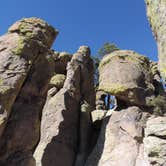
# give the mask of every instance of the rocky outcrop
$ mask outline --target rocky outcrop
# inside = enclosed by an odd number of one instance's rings
[[[147,117],[146,112],[143,116],[142,110],[141,110],[137,107],[129,107],[129,108],[118,111],[113,112],[111,117],[104,120],[103,123],[101,130],[100,136],[99,138],[96,146],[88,160],[86,165],[89,166],[109,166],[107,165],[115,166],[119,165],[120,166],[124,165],[125,166],[140,166],[144,164],[142,163],[146,163],[146,160],[140,158],[141,149],[143,145],[142,143],[143,139],[143,132],[144,122]],[[136,164],[137,160],[142,160],[140,165],[140,163]]]
[[[163,91],[159,91],[158,87],[161,85],[156,76],[160,77],[153,63],[146,58],[131,51],[116,51],[104,57],[100,64],[99,73],[100,73],[99,88],[100,89],[110,94],[116,96],[118,107],[109,116],[103,116],[103,120],[99,137],[96,145],[86,163],[86,166],[135,166],[149,166],[153,165],[160,166],[166,163],[165,152],[165,143],[166,139],[164,135],[164,130],[165,118],[164,114],[166,111],[165,103],[166,99]],[[158,109],[158,104],[164,105]]]
[[[86,159],[90,151],[89,143],[93,132],[91,117],[91,112],[95,106],[95,94],[93,82],[93,62],[90,56],[90,51],[89,47],[85,46],[80,47],[78,51],[74,55],[64,52],[54,52],[50,48],[58,32],[52,27],[42,20],[37,18],[27,18],[17,22],[10,27],[8,33],[0,38],[0,50],[1,58],[0,67],[1,71],[0,76],[0,103],[1,107],[0,124],[0,165],[4,166],[13,165],[11,166],[60,165],[75,165],[79,166],[84,165]]]
[[[145,137],[144,141],[145,147],[145,152],[147,153],[150,164],[154,165],[158,165],[158,166],[166,164],[166,148],[165,150],[166,142],[166,128],[165,130],[166,124],[165,125],[166,119],[166,117],[154,117],[150,119],[149,119],[146,125],[147,125],[145,131]]]
[[[150,61],[147,57],[141,55],[133,51],[125,50],[115,51],[105,56],[101,61],[99,67],[99,86],[94,89],[94,69],[93,61],[90,56],[90,48],[87,46],[81,46],[76,53],[72,54],[65,52],[58,52],[50,49],[58,33],[59,32],[42,20],[37,18],[28,18],[18,21],[9,28],[8,33],[0,37],[0,166],[110,166],[166,166],[166,95],[161,80],[161,74],[165,77],[164,72],[165,52],[164,29],[165,4],[162,0],[161,2],[147,0],[147,10],[150,22],[159,45],[160,73],[158,69],[158,63]]]
[[[101,62],[99,68],[100,75],[99,82],[99,90],[102,90],[111,94],[118,97],[119,99],[124,100],[131,103],[139,105],[145,105],[146,101],[146,96],[153,93],[154,89],[154,87],[152,83],[152,74],[150,70],[150,64],[149,60],[145,57],[138,54],[132,51],[131,51],[119,50],[121,51],[116,51],[104,57]]]
[[[150,26],[151,26],[153,33],[154,36],[157,41],[158,50],[159,62],[159,68],[161,73],[165,80],[166,76],[166,39],[165,41],[166,35],[166,23],[165,19],[166,15],[166,4],[165,0],[145,0],[147,8],[147,15],[149,19]]]
[[[0,106],[1,110],[0,117],[0,136],[1,136],[6,123],[11,111],[11,108],[25,80],[26,79],[31,68],[36,59],[41,57],[44,49],[44,52],[50,48],[57,33],[54,29],[45,22],[39,19],[31,18],[29,19],[24,19],[19,21],[9,28],[9,32],[0,38],[0,72]]]
[[[66,72],[67,63],[71,60],[72,55],[70,53],[64,52],[54,52],[53,57],[53,58],[55,62],[55,73],[64,74],[66,74],[67,70]]]
[[[49,95],[43,111],[41,127],[41,138],[34,155],[38,164],[36,165],[51,166],[57,165],[62,166],[72,166],[77,156],[77,161],[76,165],[81,165],[80,162],[82,163],[85,158],[87,154],[87,150],[90,133],[91,128],[90,113],[93,109],[94,105],[93,70],[93,63],[90,57],[90,51],[88,47],[81,47],[76,54],[74,54],[70,63],[68,62],[66,79],[63,87],[60,91],[53,95]],[[88,80],[86,80],[86,76],[90,76]],[[63,159],[65,155],[65,160]],[[78,157],[77,154],[77,150],[78,152]]]
[[[2,92],[1,97],[1,115],[4,119],[1,119],[1,136],[0,145],[1,149],[0,156],[0,161],[1,165],[21,165],[35,165],[32,155],[33,150],[38,142],[40,133],[40,117],[43,105],[44,105],[48,86],[48,82],[54,71],[53,64],[50,63],[47,57],[51,51],[49,50],[58,32],[55,30],[44,21],[36,18],[29,18],[17,22],[9,28],[9,32],[5,35],[1,37],[1,44],[4,48],[1,52],[1,56],[2,60],[0,77],[1,77],[1,87]],[[3,132],[5,125],[6,125],[5,131]],[[4,116],[6,115],[5,119]]]

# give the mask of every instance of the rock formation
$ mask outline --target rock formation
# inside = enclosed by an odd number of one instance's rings
[[[123,50],[115,51],[105,56],[101,61],[99,67],[99,84],[95,93],[94,82],[94,69],[89,46],[81,46],[76,53],[72,54],[65,52],[58,52],[51,49],[54,40],[58,34],[58,31],[41,19],[35,18],[26,18],[17,22],[10,27],[7,33],[0,37],[0,166],[166,166],[166,95],[161,81],[166,78],[165,65],[166,58],[165,55],[165,28],[166,4],[164,0],[159,1],[155,0],[146,0],[147,8],[147,12],[151,26],[158,43],[159,53],[159,71],[157,62],[152,62],[148,58],[130,50]]]
[[[165,104],[165,93],[159,92],[154,81],[155,80],[154,73],[151,62],[146,58],[132,51],[127,51],[124,50],[120,51],[116,51],[104,57],[100,63],[99,70],[100,74],[99,83],[99,89],[111,94],[117,98],[119,108],[112,112],[111,117],[104,117],[99,138],[96,145],[86,163],[86,166],[118,166],[141,166],[160,165],[166,164],[165,149],[165,136],[162,135],[163,127],[166,122],[166,118],[164,115],[166,111],[164,106]],[[153,102],[159,98],[161,98],[159,103],[162,103],[163,107],[157,110],[157,103]],[[157,132],[161,133],[157,136]],[[160,82],[157,83],[161,86]]]
[[[166,1],[164,0],[145,0],[147,8],[147,17],[148,15],[150,25],[152,29],[153,33],[154,36],[157,41],[158,50],[159,62],[159,67],[162,75],[165,80],[166,78],[166,39],[165,41],[166,35],[166,24],[165,20],[166,16]]]
[[[49,90],[47,100],[45,105],[43,111],[41,126],[41,138],[34,155],[37,161],[37,165],[41,165],[45,166],[47,165],[52,166],[56,165],[65,166],[69,166],[73,165],[76,158],[77,150],[79,157],[78,162],[83,162],[86,154],[88,144],[89,136],[91,129],[90,113],[93,109],[94,105],[93,70],[93,63],[90,57],[90,51],[88,47],[81,47],[76,54],[74,54],[71,60],[67,66],[67,72],[66,79],[64,83],[63,88],[58,91],[58,89],[56,86]],[[90,79],[86,79],[87,76]],[[65,155],[65,160],[63,159]],[[80,147],[78,150],[78,146]]]

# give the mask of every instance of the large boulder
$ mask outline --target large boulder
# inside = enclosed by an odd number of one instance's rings
[[[50,48],[52,44],[57,33],[53,28],[44,21],[36,18],[30,18],[28,19],[24,19],[16,23],[9,29],[9,33],[2,37],[1,38],[2,42],[0,44],[6,43],[6,49],[1,52],[2,56],[1,55],[2,61],[6,59],[6,61],[3,65],[4,69],[0,76],[3,79],[1,88],[5,87],[9,88],[1,95],[1,105],[3,105],[4,110],[7,111],[7,117],[10,114],[6,127],[1,137],[0,146],[0,165],[4,165],[8,166],[11,165],[15,166],[19,165],[30,166],[35,165],[35,161],[32,156],[33,151],[39,140],[40,132],[40,117],[43,106],[45,102],[49,81],[54,72],[54,64],[50,62],[48,56],[50,52]],[[10,104],[6,105],[7,101]],[[12,105],[12,109],[8,109],[11,107]]]
[[[8,33],[0,37],[0,110],[0,138],[2,134],[6,123],[11,111],[11,108],[23,84],[26,79],[31,68],[35,60],[42,56],[46,56],[42,54],[48,52],[58,32],[44,21],[40,19],[34,18],[28,18],[17,22],[9,28]]]
[[[113,112],[111,117],[110,118],[108,117],[103,120],[103,124],[102,125],[101,130],[98,141],[93,151],[89,157],[86,163],[86,166],[141,166],[150,166],[145,153],[144,155],[144,146],[143,142],[144,136],[144,130],[149,114],[144,112],[144,114],[140,108],[134,106],[126,109],[124,109],[120,111],[115,111]]]
[[[155,88],[154,87],[152,83],[152,74],[150,68],[150,62],[147,57],[145,57],[136,53],[132,51],[120,50],[122,51],[116,51],[110,54],[105,56],[100,63],[99,68],[100,77],[99,80],[99,90],[102,90],[110,94],[115,96],[119,99],[120,99],[132,104],[143,105],[147,104],[146,103],[146,96],[154,94],[153,93]]]
[[[166,78],[166,39],[165,41],[166,35],[166,19],[165,21],[166,15],[166,4],[165,0],[145,0],[147,8],[147,15],[149,19],[150,25],[152,29],[154,36],[157,41],[158,50],[159,62],[159,68],[161,73],[165,80]]]

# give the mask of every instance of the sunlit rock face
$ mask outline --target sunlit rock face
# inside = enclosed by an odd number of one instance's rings
[[[43,105],[44,105],[47,92],[49,79],[53,75],[54,71],[54,64],[49,60],[48,56],[51,52],[50,48],[52,45],[54,40],[58,33],[55,29],[42,20],[37,18],[27,18],[19,21],[14,24],[9,28],[8,33],[0,37],[0,78],[1,82],[0,89],[0,102],[1,108],[0,115],[1,119],[0,128],[0,150],[0,165],[18,165],[34,165],[35,161],[32,156],[33,150],[37,143],[39,138],[40,133],[40,117]]]
[[[155,38],[157,41],[158,50],[159,64],[159,68],[164,79],[166,79],[166,18],[166,1],[164,0],[145,0],[147,9],[147,14],[151,28],[152,28],[153,34]]]
[[[90,57],[90,50],[87,46],[82,46],[73,56],[71,60],[67,66],[67,72],[66,79],[63,87],[59,91],[55,91],[52,95],[49,92],[48,95],[47,100],[45,105],[43,111],[41,126],[41,136],[40,141],[35,151],[34,156],[35,157],[37,166],[52,166],[56,165],[63,166],[72,166],[76,159],[76,164],[79,165],[85,162],[86,157],[88,153],[88,144],[90,140],[91,131],[92,129],[90,117],[90,113],[93,109],[94,103],[93,73],[93,63]],[[57,88],[57,84],[54,84],[53,90]]]
[[[147,57],[141,55],[133,51],[125,50],[116,51],[104,57],[101,61],[99,67],[100,78],[98,87],[94,88],[94,64],[90,55],[91,53],[89,46],[83,46],[79,47],[78,51],[72,55],[66,52],[58,52],[51,49],[54,40],[59,32],[43,20],[36,18],[25,18],[15,23],[9,28],[8,33],[0,37],[0,166],[166,166],[166,95],[161,82],[161,77],[157,67],[158,63],[150,61]],[[152,5],[161,5],[157,4],[153,1]]]
[[[166,163],[165,151],[166,145],[165,146],[166,137],[163,136],[165,128],[166,119],[165,115],[166,109],[165,104],[165,94],[158,89],[163,89],[160,82],[160,76],[156,73],[158,73],[155,63],[150,61],[149,59],[132,51],[123,50],[121,51],[116,51],[104,57],[101,61],[99,68],[100,77],[99,84],[99,89],[102,92],[95,94],[97,95],[106,93],[115,96],[117,100],[117,109],[115,108],[109,115],[111,116],[102,116],[103,119],[99,136],[96,144],[88,158],[85,165],[88,166],[152,166],[161,166]],[[162,108],[157,107],[161,104]],[[162,109],[163,113],[159,114]],[[104,110],[98,110],[99,112]],[[108,113],[111,110],[107,110]],[[99,97],[100,101],[101,97]]]
[[[112,53],[105,56],[102,60],[99,67],[100,76],[99,81],[99,90],[102,90],[111,94],[123,100],[140,105],[145,105],[145,99],[149,94],[154,92],[154,87],[152,83],[152,75],[150,67],[151,63],[148,58],[147,58],[132,51],[122,50],[120,51],[116,51]]]

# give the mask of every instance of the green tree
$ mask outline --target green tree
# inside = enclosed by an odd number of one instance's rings
[[[113,43],[105,42],[101,48],[100,47],[97,53],[97,57],[100,59],[101,59],[106,55],[115,51],[119,50],[119,48]]]

